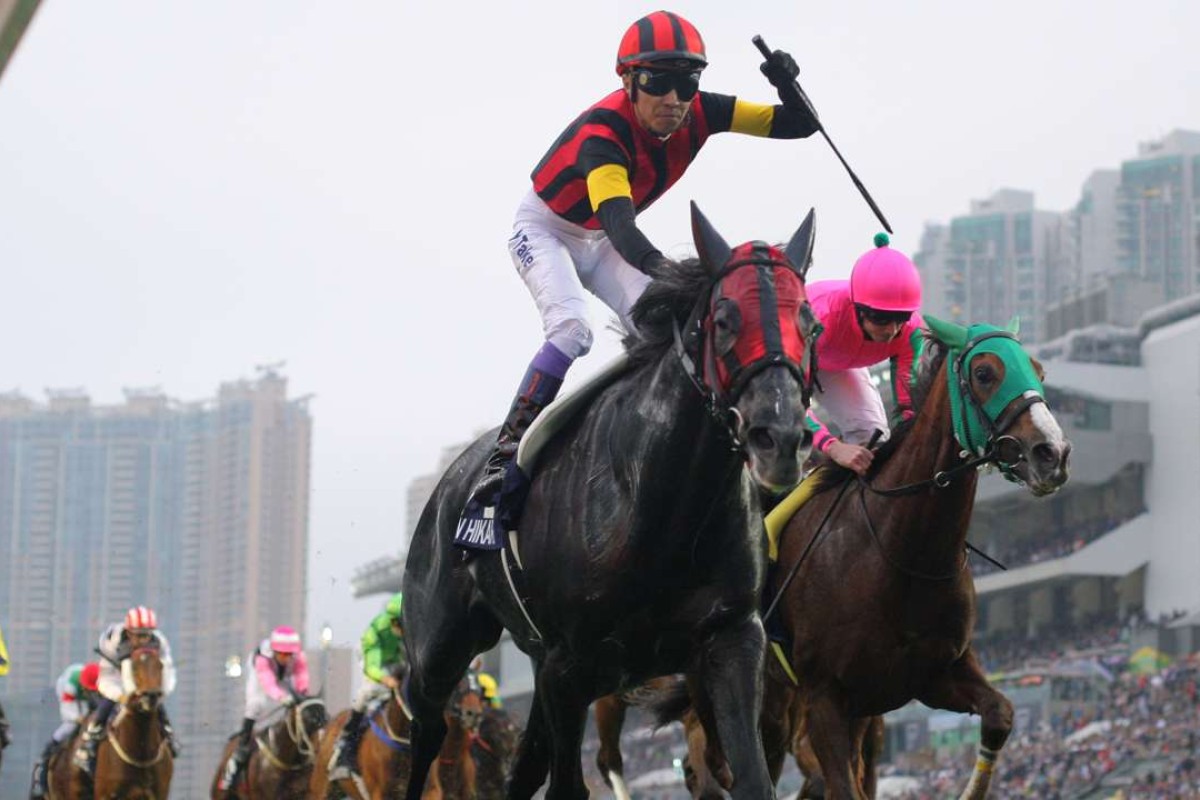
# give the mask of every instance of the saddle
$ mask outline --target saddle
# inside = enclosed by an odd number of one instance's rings
[[[537,460],[544,448],[579,413],[590,405],[598,394],[626,373],[630,368],[629,356],[623,352],[601,370],[574,389],[558,397],[535,419],[519,444],[515,463],[525,475],[532,478]]]

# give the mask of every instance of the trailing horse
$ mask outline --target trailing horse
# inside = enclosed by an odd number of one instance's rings
[[[731,249],[693,205],[693,233],[699,257],[652,281],[632,312],[638,330],[625,340],[630,369],[615,379],[544,448],[530,487],[518,531],[500,548],[468,559],[452,544],[455,523],[496,434],[485,434],[450,466],[428,503],[413,535],[404,582],[406,640],[411,664],[410,698],[414,715],[413,761],[416,776],[432,763],[446,730],[440,709],[475,655],[494,646],[504,627],[532,660],[536,677],[533,706],[510,781],[509,797],[530,798],[550,774],[550,800],[587,797],[579,753],[588,706],[593,699],[664,673],[688,672],[702,690],[700,711],[721,734],[738,777],[733,794],[741,799],[772,796],[757,732],[764,636],[757,609],[765,565],[758,491],[784,492],[797,482],[807,450],[801,431],[809,390],[815,320],[804,296],[803,273],[810,261],[814,225],[811,213],[783,251],[755,241]],[[407,798],[418,800],[422,783],[412,780]]]
[[[128,694],[109,724],[106,736],[98,746],[94,782],[76,766],[72,757],[79,733],[56,753],[48,767],[50,797],[66,800],[89,800],[93,798],[121,798],[125,800],[163,800],[168,797],[173,773],[173,757],[161,723],[160,706],[163,695],[163,666],[156,646],[136,648],[125,663],[130,665]]]
[[[864,738],[873,718],[916,699],[930,707],[980,715],[982,732],[978,762],[962,798],[985,798],[998,755],[1012,728],[1012,704],[987,682],[969,641],[975,620],[975,590],[967,560],[966,539],[980,466],[992,464],[1036,496],[1051,494],[1066,482],[1070,446],[1044,400],[1040,367],[1017,343],[1014,332],[983,325],[966,328],[925,317],[931,330],[915,370],[915,419],[901,425],[877,455],[869,477],[857,480],[841,469],[828,468],[815,475],[817,495],[802,506],[779,533],[779,560],[768,586],[791,642],[785,656],[798,681],[794,691],[803,707],[812,748],[819,760],[829,798],[867,798],[861,774]]]
[[[485,702],[478,734],[472,741],[472,753],[476,767],[477,796],[482,800],[499,800],[505,796],[505,788],[515,757],[520,736],[520,729],[504,710],[488,706]]]
[[[302,800],[308,796],[307,790],[320,738],[320,731],[329,720],[322,698],[297,696],[285,707],[279,719],[254,736],[254,748],[241,775],[229,795],[217,788],[225,767],[238,742],[233,736],[223,749],[211,787],[211,797],[215,800],[232,797],[248,800],[272,798]]]
[[[317,800],[348,798],[355,800],[387,800],[403,797],[408,785],[411,767],[411,714],[400,689],[393,689],[387,701],[368,713],[369,732],[360,737],[357,754],[358,772],[348,779],[330,783],[328,767],[341,731],[349,717],[349,711],[342,711],[323,731],[316,763],[311,774],[308,796]],[[444,713],[449,732],[439,756],[438,769],[431,771],[431,778],[423,796],[424,800],[467,800],[475,797],[475,766],[470,757],[470,745],[483,713],[480,695],[469,681],[463,680],[456,688]]]

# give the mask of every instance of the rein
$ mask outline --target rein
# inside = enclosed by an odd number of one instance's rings
[[[316,747],[303,723],[303,709],[318,704],[324,707],[324,702],[319,698],[309,698],[296,705],[284,718],[284,730],[295,745],[301,760],[299,764],[286,764],[270,747],[268,742],[273,737],[274,730],[268,732],[268,741],[265,741],[262,736],[256,737],[259,747],[259,752],[277,769],[285,771],[297,771],[312,764],[316,755]]]
[[[127,765],[136,769],[146,769],[154,766],[164,759],[168,749],[165,736],[160,741],[159,746],[154,757],[147,760],[140,760],[133,757],[121,746],[117,733],[120,724],[124,719],[123,714],[127,708],[123,707],[121,712],[111,726],[106,740],[121,761]],[[157,724],[157,720],[153,720],[151,724]]]

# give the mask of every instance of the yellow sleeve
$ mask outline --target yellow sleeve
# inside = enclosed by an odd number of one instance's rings
[[[770,135],[775,110],[774,106],[746,101],[739,98],[735,102],[732,118],[729,131],[756,136],[766,137]]]
[[[588,193],[593,212],[597,210],[604,201],[617,197],[633,198],[627,170],[624,166],[617,164],[605,164],[590,171],[587,176]]]
[[[0,632],[0,675],[5,675],[9,670],[9,661],[8,652],[5,645],[2,632]]]

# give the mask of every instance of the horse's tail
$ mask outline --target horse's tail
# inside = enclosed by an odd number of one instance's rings
[[[627,704],[644,709],[652,713],[655,718],[655,727],[660,728],[677,721],[681,721],[683,716],[691,709],[692,705],[686,682],[681,676],[671,676],[656,679],[624,694],[623,699]]]

